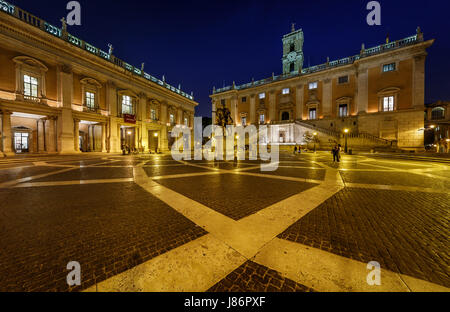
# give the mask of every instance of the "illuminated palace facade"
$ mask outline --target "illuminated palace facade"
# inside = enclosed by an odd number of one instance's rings
[[[145,72],[143,66],[137,68],[114,56],[112,46],[107,53],[68,33],[64,20],[60,29],[21,9],[2,0],[0,4],[0,83],[1,151],[6,155],[13,155],[19,153],[43,153],[120,152],[124,146],[141,151],[167,151],[171,142],[170,133],[173,127],[193,127],[194,111],[197,105],[192,96]]]
[[[234,85],[218,89],[214,88],[211,96],[214,121],[216,109],[225,105],[230,111],[235,125],[264,124],[269,125],[268,136],[261,141],[283,145],[304,144],[314,133],[316,142],[324,149],[335,143],[343,143],[345,135],[354,149],[394,148],[409,150],[424,150],[424,102],[426,49],[432,45],[434,40],[425,41],[419,27],[414,35],[401,40],[390,42],[368,49],[363,44],[359,54],[334,61],[328,60],[323,64],[303,69],[303,31],[292,28],[291,32],[282,38],[283,47],[282,74],[265,79],[240,85]]]

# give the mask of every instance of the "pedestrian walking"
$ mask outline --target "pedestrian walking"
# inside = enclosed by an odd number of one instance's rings
[[[294,151],[294,156],[297,152],[297,146],[295,146]]]

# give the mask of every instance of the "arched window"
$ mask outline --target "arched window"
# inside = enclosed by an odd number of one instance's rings
[[[445,109],[442,107],[437,107],[432,110],[432,120],[437,120],[444,119],[445,117]]]
[[[296,44],[292,43],[290,45],[290,52],[296,51],[295,50],[295,45]]]
[[[283,112],[282,115],[282,121],[290,120],[290,117],[289,112]]]

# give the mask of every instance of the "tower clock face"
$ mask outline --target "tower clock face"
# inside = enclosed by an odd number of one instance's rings
[[[292,61],[291,62],[295,60],[297,55],[297,54],[296,52],[292,52],[288,54],[287,57],[288,61]]]

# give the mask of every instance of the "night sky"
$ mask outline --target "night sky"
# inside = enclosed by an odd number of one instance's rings
[[[397,40],[414,34],[417,26],[421,27],[426,39],[436,38],[436,42],[428,51],[426,85],[426,103],[438,100],[450,100],[450,6],[448,1],[438,1],[386,0],[380,1],[382,12],[382,26],[368,26],[366,22],[368,0],[323,1],[319,0],[273,1],[173,1],[169,0],[157,1],[128,0],[124,1],[102,0],[81,0],[82,26],[68,26],[68,32],[107,52],[109,43],[114,45],[114,55],[137,67],[145,61],[145,71],[159,78],[165,75],[167,82],[177,87],[180,82],[184,92],[194,92],[195,100],[200,103],[195,115],[211,116],[210,96],[213,86],[231,85],[234,80],[238,84],[250,82],[253,77],[257,80],[281,73],[282,36],[290,31],[291,23],[296,23],[296,28],[302,28],[305,36],[304,51],[305,60],[304,67],[325,63],[327,55],[333,60],[358,54],[363,42],[367,48],[383,43],[388,32],[391,40]],[[6,0],[60,28],[60,19],[68,13],[65,0]]]

